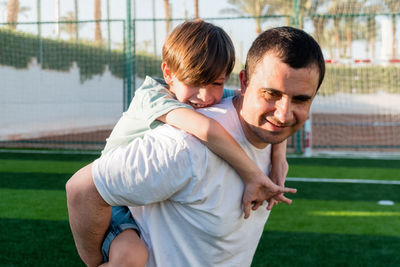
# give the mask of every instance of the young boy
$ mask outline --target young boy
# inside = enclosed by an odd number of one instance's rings
[[[207,147],[226,161],[236,170],[243,180],[245,187],[243,198],[245,218],[249,217],[251,204],[255,210],[265,199],[269,201],[268,210],[281,201],[288,202],[283,196],[283,192],[287,192],[283,185],[288,168],[286,160],[286,142],[272,146],[272,163],[271,176],[275,183],[270,180],[245,153],[240,146],[219,123],[195,111],[195,109],[210,106],[219,102],[223,95],[234,96],[234,90],[223,90],[224,83],[232,72],[235,58],[233,45],[228,35],[221,28],[200,20],[182,23],[169,35],[163,47],[162,58],[162,70],[165,82],[147,77],[142,86],[137,90],[129,108],[123,115],[116,125],[111,134],[102,153],[106,153],[121,146],[125,145],[134,139],[142,137],[145,131],[155,127],[161,123],[165,123],[183,130],[199,138]],[[141,241],[139,228],[126,207],[113,207],[113,212],[110,227],[106,234],[102,249],[105,262],[103,266],[115,265],[144,266],[147,260],[147,250],[145,244]]]

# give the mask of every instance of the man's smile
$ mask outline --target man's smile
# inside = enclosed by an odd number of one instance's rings
[[[294,125],[294,123],[285,123],[285,124],[277,122],[271,118],[265,117],[262,120],[264,125],[265,124],[266,124],[270,131],[277,132],[281,132],[288,128]]]

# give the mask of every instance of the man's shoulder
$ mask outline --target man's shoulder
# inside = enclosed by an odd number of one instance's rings
[[[209,107],[201,109],[198,109],[198,111],[206,116],[214,119],[218,121],[221,120],[225,120],[227,115],[233,114],[234,110],[234,105],[233,107],[232,101],[233,97],[229,97],[221,100],[221,102]]]
[[[204,109],[197,110],[204,115],[215,120],[219,123],[239,142],[238,138],[241,138],[239,133],[241,132],[240,129],[239,117],[235,108],[232,101],[233,97],[223,99],[220,103]]]

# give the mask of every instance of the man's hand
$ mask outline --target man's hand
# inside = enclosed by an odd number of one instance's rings
[[[250,215],[250,209],[256,210],[265,200],[271,200],[272,198],[277,201],[286,203],[287,204],[291,204],[292,200],[289,199],[284,196],[284,193],[295,193],[298,191],[293,188],[287,188],[281,185],[278,185],[271,181],[269,177],[260,172],[258,176],[249,183],[245,183],[245,187],[242,200],[243,208],[245,216],[244,217],[246,220]],[[274,203],[273,201],[269,201],[269,204],[267,208],[271,209]]]
[[[70,226],[78,252],[81,258],[87,266],[99,266],[103,261],[103,257],[101,253],[101,247],[104,237],[104,235],[109,226],[112,209],[102,198],[95,187],[92,176],[91,168],[92,164],[91,163],[74,174],[66,184],[67,200]]]

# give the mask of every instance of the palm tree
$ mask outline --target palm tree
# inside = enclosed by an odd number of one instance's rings
[[[351,26],[347,27],[345,25],[351,24],[352,16],[346,16],[346,14],[350,14],[354,10],[349,10],[350,5],[348,0],[336,0],[331,2],[328,12],[329,14],[333,15],[334,38],[336,39],[337,58],[341,58],[343,36],[346,35],[348,39],[347,44],[349,44],[349,38],[351,38],[351,34],[348,32],[347,28],[351,31]],[[346,23],[342,20],[344,16]],[[350,0],[351,3],[354,3],[354,0]],[[345,34],[344,33],[345,30]]]
[[[7,15],[7,23],[12,23],[7,26],[13,29],[16,29],[17,24],[16,23],[18,22],[19,6],[19,1],[17,0],[9,0],[7,10],[8,10]]]
[[[195,18],[199,18],[199,2],[198,0],[194,0],[194,16]]]
[[[170,5],[169,0],[165,0],[163,1],[164,3],[165,18],[166,26],[166,35],[168,35],[170,30],[170,18],[171,20]]]
[[[370,14],[372,15],[366,17],[366,25],[364,28],[363,26],[365,39],[367,43],[366,48],[366,52],[367,56],[370,52],[370,58],[373,59],[375,58],[375,40],[378,34],[377,25],[375,17],[377,13],[383,11],[383,6],[379,3],[374,3],[376,4],[366,5],[364,7],[363,13]]]
[[[240,15],[246,15],[250,16],[255,17],[256,27],[256,33],[259,34],[262,32],[261,25],[266,19],[261,17],[265,16],[270,15],[275,13],[275,5],[268,4],[272,1],[264,0],[229,0],[228,3],[234,7],[232,7],[223,9],[219,12],[224,13]]]
[[[319,42],[322,46],[327,47],[329,55],[329,59],[334,59],[334,55],[333,50],[335,46],[335,40],[334,36],[335,30],[334,28],[327,29],[323,29],[325,30],[320,34],[319,38]]]
[[[110,16],[110,2],[111,1],[107,0],[107,47],[109,51],[111,48],[111,33]]]
[[[361,3],[356,0],[354,1],[349,1],[345,4],[345,8],[344,12],[346,13],[345,21],[346,29],[345,28],[346,34],[346,46],[349,53],[348,55],[351,59],[353,54],[352,51],[353,33],[354,29],[358,29],[358,27],[355,27],[355,16],[351,15],[358,13],[362,8],[362,3]]]
[[[320,12],[320,7],[324,7],[327,1],[328,0],[311,0],[310,3],[310,7],[307,12],[311,17],[312,23],[314,27],[315,33],[314,31],[314,36],[319,43],[322,39],[326,39],[324,36],[324,32],[329,19],[323,16],[318,16],[318,12]]]
[[[103,42],[101,28],[100,22],[101,18],[101,0],[94,0],[94,20],[96,21],[95,24],[95,34],[94,41],[97,43],[101,43]]]
[[[368,16],[367,18],[366,35],[365,33],[367,44],[366,49],[366,53],[368,56],[369,52],[371,52],[371,56],[370,58],[374,59],[375,57],[375,40],[377,33],[377,26],[376,21],[374,16]]]
[[[78,0],[74,0],[74,13],[75,21],[78,21],[79,19],[79,15],[77,14],[79,14],[78,10],[79,12],[78,5]],[[76,22],[75,27],[75,40],[78,41],[79,39],[79,26],[78,22]]]
[[[274,1],[270,1],[273,6],[274,4],[274,8],[278,13],[286,15],[291,15],[294,19],[297,15],[298,23],[298,25],[293,25],[301,29],[303,28],[303,18],[307,15],[312,14],[316,13],[315,12],[318,8],[325,0],[299,0],[297,1],[298,7],[297,11],[298,13],[296,15],[295,1],[287,1],[286,5],[282,5],[282,1],[276,0]],[[290,25],[289,21],[285,24]]]
[[[7,5],[7,23],[12,23],[8,25],[9,28],[16,29],[19,15],[23,15],[27,18],[26,13],[28,10],[29,12],[31,8],[30,7],[22,6],[19,5],[19,1],[17,0],[9,0],[8,4]]]
[[[391,57],[393,60],[396,56],[396,37],[395,39],[397,29],[396,28],[396,23],[397,23],[396,19],[396,15],[400,10],[400,1],[396,0],[384,0],[385,5],[389,11],[390,12],[392,13],[391,17],[392,21],[392,37],[393,35],[392,42],[392,46]]]
[[[343,50],[343,54],[348,56],[348,57],[352,58],[352,44],[354,38],[362,38],[360,28],[364,27],[360,22],[362,21],[361,17],[357,17],[356,15],[362,13],[370,13],[374,9],[378,8],[380,4],[369,5],[368,0],[339,0],[331,2],[328,13],[334,15],[333,22],[335,30],[335,37],[337,45],[336,45],[338,56],[340,59],[342,50],[341,41],[346,39],[346,45]],[[367,17],[367,23],[371,25],[376,22],[372,20],[371,17]],[[369,41],[372,41],[372,36],[368,36]]]
[[[72,23],[76,21],[76,20],[74,12],[71,11],[67,12],[65,16],[61,17],[61,20],[67,22],[60,25],[60,31],[68,34],[70,38],[68,39],[72,40],[76,37],[75,32],[76,34],[76,23]]]

